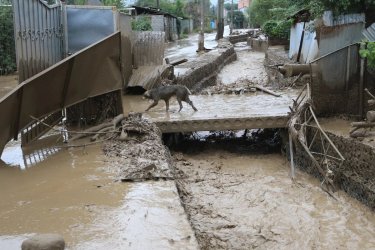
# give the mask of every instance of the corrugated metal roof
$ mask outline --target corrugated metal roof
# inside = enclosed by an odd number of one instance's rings
[[[375,23],[373,23],[373,24],[363,31],[363,34],[367,40],[374,42],[375,40]]]
[[[325,11],[323,15],[323,21],[325,26],[335,26],[348,24],[355,23],[365,23],[365,14],[361,13],[362,14],[354,14],[340,15],[336,17],[335,18],[332,12],[333,11]]]

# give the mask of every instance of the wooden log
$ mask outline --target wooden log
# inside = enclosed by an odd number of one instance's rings
[[[355,122],[351,123],[352,128],[353,127],[362,128],[370,128],[375,127],[375,122],[369,122],[371,123],[365,122]]]
[[[375,96],[370,93],[372,92],[368,92],[370,91],[366,88],[363,90],[373,99],[375,99]]]
[[[375,105],[375,100],[368,100],[368,105],[371,106]]]
[[[257,88],[257,89],[272,95],[278,97],[282,96],[281,95],[274,92],[263,87],[259,85],[256,85],[255,88]]]
[[[103,123],[99,125],[95,126],[92,127],[87,129],[82,132],[81,132],[75,136],[70,139],[70,141],[73,141],[90,135],[94,134],[104,128],[109,127],[114,128],[111,126],[113,126],[112,122],[106,122],[108,123]]]
[[[368,122],[375,122],[375,111],[368,111],[366,115],[367,121]]]
[[[368,136],[368,135],[367,131],[354,131],[350,133],[350,137],[355,138],[364,137]]]
[[[308,64],[285,64],[284,66],[280,67],[279,66],[279,71],[287,77],[298,76],[296,75],[302,74],[302,75],[306,74],[310,74],[310,65]]]
[[[185,58],[183,59],[172,62],[169,63],[174,66],[184,63],[188,61],[189,60]]]
[[[113,127],[109,126],[111,127],[106,127],[98,131],[98,133],[91,137],[90,140],[92,141],[96,141],[99,137],[101,135],[104,133],[108,132],[113,131]]]

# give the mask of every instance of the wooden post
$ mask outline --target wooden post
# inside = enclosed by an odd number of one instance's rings
[[[198,44],[198,48],[197,52],[203,51],[205,50],[204,43],[204,8],[205,0],[200,0],[201,2],[201,26],[199,35]]]
[[[294,161],[293,146],[293,142],[291,133],[289,131],[289,147],[290,153],[291,169],[291,178],[294,179],[295,177],[295,168]]]
[[[360,84],[359,89],[360,87],[359,94],[359,114],[362,119],[364,115],[364,100],[363,102],[364,96],[363,97],[364,91],[364,79],[365,63],[365,59],[361,57],[360,62]],[[362,46],[359,48],[363,48]],[[366,48],[365,46],[364,48]]]

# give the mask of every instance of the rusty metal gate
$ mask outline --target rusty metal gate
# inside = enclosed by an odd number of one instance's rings
[[[0,113],[2,116],[0,122],[0,155],[7,142],[13,138],[17,138],[19,132],[24,131],[34,133],[35,121],[34,117],[38,119],[42,119],[58,112],[65,108],[81,102],[93,97],[109,93],[112,93],[117,96],[121,93],[122,83],[122,77],[120,67],[120,33],[118,32],[92,45],[61,61],[49,68],[28,79],[22,83],[15,89],[0,100]],[[119,108],[118,113],[123,112]],[[55,117],[52,121],[56,121]]]

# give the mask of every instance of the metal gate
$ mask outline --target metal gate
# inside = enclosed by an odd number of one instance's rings
[[[63,59],[63,40],[62,11],[62,6],[60,1],[56,0],[56,3],[52,5],[48,5],[45,1],[37,0],[14,0],[13,3],[15,34],[17,64],[19,75],[19,82],[22,82],[27,79]]]

